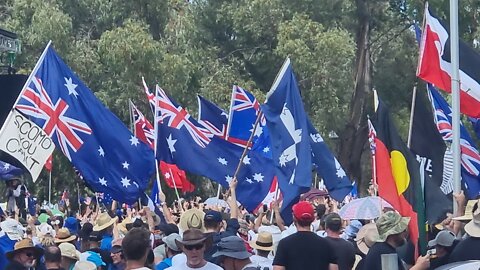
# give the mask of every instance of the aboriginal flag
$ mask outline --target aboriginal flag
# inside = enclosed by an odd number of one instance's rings
[[[375,160],[376,164],[376,172],[379,196],[388,202],[403,216],[411,218],[409,226],[410,239],[416,244],[419,243],[421,246],[416,245],[419,252],[425,250],[423,246],[426,241],[425,226],[424,201],[421,186],[419,163],[399,135],[397,130],[393,122],[390,117],[387,107],[379,100],[376,112],[376,120],[374,125],[377,133],[375,140],[376,146]]]

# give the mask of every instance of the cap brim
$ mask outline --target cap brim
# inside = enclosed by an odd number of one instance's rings
[[[213,257],[218,257],[223,256],[238,259],[242,260],[248,258],[252,255],[246,251],[232,252],[218,251],[211,256]]]
[[[428,247],[435,247],[437,243],[435,239],[431,240],[428,242]]]
[[[267,247],[261,246],[257,244],[256,245],[256,241],[250,241],[249,243],[250,247],[251,247],[258,250],[268,251],[272,251],[273,249],[273,244],[272,242],[272,246]]]

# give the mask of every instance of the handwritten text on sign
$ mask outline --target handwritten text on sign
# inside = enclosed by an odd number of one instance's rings
[[[53,151],[55,146],[50,137],[37,125],[16,111],[14,109],[9,117],[7,122],[5,122],[4,130],[0,136],[0,149],[20,161],[30,172],[33,180],[35,181],[40,173],[46,161]]]

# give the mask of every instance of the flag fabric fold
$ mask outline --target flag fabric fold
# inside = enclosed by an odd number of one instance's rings
[[[289,58],[287,58],[280,71],[267,96],[267,100],[261,107],[266,119],[266,124],[269,131],[272,155],[279,186],[283,194],[282,217],[291,220],[290,210],[292,205],[299,199],[299,195],[309,190],[312,182],[312,162],[308,120]]]
[[[132,113],[134,125],[134,135],[139,139],[148,145],[152,149],[154,149],[155,132],[153,127],[151,123],[147,120],[143,114],[135,105],[131,100],[130,102],[130,108]],[[183,192],[191,192],[196,188],[193,184],[189,182],[184,171],[180,170],[175,164],[170,164],[160,161],[159,164],[160,171],[161,171],[167,184],[171,188],[177,188],[183,190]],[[156,180],[153,184],[157,185]]]
[[[171,164],[175,164],[180,168],[191,173],[204,176],[226,187],[233,178],[237,165],[243,153],[243,148],[217,137],[197,122],[185,109],[178,105],[166,95],[164,91],[158,88],[157,98],[161,117],[158,124],[158,131],[157,158]],[[248,211],[253,211],[264,198],[269,191],[274,174],[273,167],[270,160],[255,152],[249,152],[242,160],[243,165],[238,173],[237,200],[243,204]]]
[[[433,114],[425,92],[417,90],[414,107],[410,149],[415,154],[420,166],[420,174],[424,188],[425,208],[426,219],[429,224],[433,225],[437,224],[443,220],[448,212],[453,213],[452,199],[451,194],[452,190],[444,187],[451,187],[452,179],[445,173],[448,169],[448,163],[444,167],[445,155],[449,155],[444,142],[436,127]],[[445,175],[445,181],[449,184],[443,184]],[[448,193],[451,196],[447,197]]]
[[[480,155],[468,132],[462,123],[460,129],[460,139],[461,161],[462,168],[461,173],[463,187],[466,191],[467,198],[474,199],[480,194]],[[452,130],[452,111],[445,99],[441,95],[432,85],[428,84],[428,92],[432,107],[434,111],[435,121],[437,128],[447,145],[451,145],[453,139]],[[442,188],[454,191],[453,190],[453,180],[447,181],[451,176],[445,175],[444,180],[446,181],[442,185]]]
[[[443,22],[433,15],[429,8],[427,2],[424,17],[425,23],[421,41],[418,65],[417,70],[417,76],[441,89],[450,93],[451,91],[451,75],[452,69],[450,55],[450,34],[448,29]],[[480,64],[480,55],[460,39],[459,44],[459,58],[460,92],[460,100],[461,112],[472,117],[480,117],[480,69],[477,68]]]
[[[0,162],[0,179],[8,180],[21,175],[22,173],[23,175],[23,170],[20,168],[18,168],[8,163],[1,161]]]
[[[92,92],[70,69],[56,53],[50,45],[44,58],[39,62],[39,66],[24,90],[16,108],[26,115],[39,126],[51,137],[55,144],[71,162],[76,169],[80,172],[87,184],[96,191],[110,194],[112,198],[120,202],[134,203],[146,188],[150,177],[154,173],[153,152],[149,146],[137,139],[120,120],[101,103]]]
[[[376,147],[375,151],[376,172],[379,196],[391,204],[402,216],[406,216],[411,218],[409,226],[410,237],[415,246],[422,245],[426,242],[425,225],[425,214],[424,203],[421,184],[419,164],[399,135],[397,129],[391,119],[387,108],[380,100],[376,112],[374,125],[377,135],[375,139],[375,143]],[[420,246],[420,250],[424,251],[427,246]]]
[[[216,136],[223,139],[227,140],[227,134],[228,114],[222,109],[212,102],[197,94],[199,112],[198,115],[198,123],[202,125],[209,131]]]

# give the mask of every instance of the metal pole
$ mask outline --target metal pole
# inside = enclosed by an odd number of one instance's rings
[[[410,148],[411,144],[411,140],[413,125],[413,121],[415,110],[416,95],[417,91],[417,87],[415,86],[414,86],[413,91],[411,107],[410,119],[409,126],[408,136],[407,143],[407,147]]]
[[[160,180],[159,165],[158,167],[159,164],[156,157],[157,152],[158,130],[158,120],[157,118],[159,106],[158,101],[158,93],[160,90],[160,86],[156,85],[155,93],[155,97],[154,99],[155,103],[154,118],[154,130],[155,136],[154,145],[154,149],[156,173],[156,178],[158,189],[159,197],[160,199],[160,194],[162,193],[162,189]]]
[[[51,199],[52,183],[52,172],[53,168],[51,168],[49,172],[49,180],[48,195],[48,202],[50,206],[51,203]]]
[[[458,0],[450,0],[450,36],[451,58],[451,64],[452,72],[451,77],[452,111],[452,126],[453,140],[452,144],[453,160],[453,170],[454,192],[460,192],[461,188],[461,163],[460,140],[460,89],[459,66],[459,41],[458,18]],[[457,209],[457,207],[455,200],[453,200],[453,207],[455,213]]]

